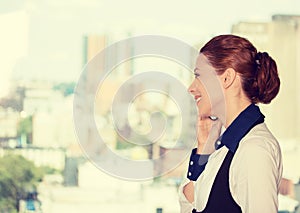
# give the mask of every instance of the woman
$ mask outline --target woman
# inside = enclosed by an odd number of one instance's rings
[[[245,38],[232,35],[220,35],[210,40],[200,51],[194,72],[195,78],[189,88],[189,92],[194,96],[198,109],[198,144],[191,154],[187,179],[179,189],[181,209],[182,213],[198,212],[213,213],[217,212],[230,213],[240,212],[247,213],[276,213],[278,209],[278,188],[281,178],[282,172],[281,151],[278,143],[264,122],[264,116],[255,104],[260,103],[268,104],[279,92],[280,82],[275,61],[266,53],[257,52],[256,48]],[[215,93],[207,88],[213,84],[216,89]],[[217,80],[210,81],[215,75]]]

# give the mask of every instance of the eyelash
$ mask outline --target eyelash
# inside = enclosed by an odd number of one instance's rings
[[[200,76],[200,74],[196,73],[194,73],[195,78],[201,77]]]

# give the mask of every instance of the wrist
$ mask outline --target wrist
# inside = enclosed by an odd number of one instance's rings
[[[199,142],[196,150],[196,154],[202,154],[202,152],[206,144],[204,143],[199,144]]]
[[[196,154],[203,155],[209,155],[211,154],[216,150],[210,146],[206,143],[202,143],[204,144],[198,144],[196,152]]]
[[[208,160],[209,155],[203,154],[198,154],[196,153],[197,149],[196,147],[194,150],[193,148],[190,158],[189,165],[188,169],[187,178],[191,180],[192,181],[196,181],[205,168],[206,164]]]

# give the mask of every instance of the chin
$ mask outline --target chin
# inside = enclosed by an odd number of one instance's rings
[[[198,107],[198,115],[202,117],[207,117],[211,115],[211,110],[209,109],[205,109]]]
[[[202,118],[206,118],[211,114],[207,113],[198,113],[198,115]]]

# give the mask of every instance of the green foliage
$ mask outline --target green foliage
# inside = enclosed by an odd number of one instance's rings
[[[0,213],[17,213],[18,211],[16,210],[15,203],[12,199],[8,198],[1,198],[0,201]]]
[[[68,83],[60,83],[54,86],[53,89],[54,90],[56,90],[62,92],[62,93],[65,97],[70,95],[74,93],[74,91],[76,84],[75,82],[72,82]]]
[[[59,170],[48,166],[40,166],[42,167],[38,167],[36,170],[36,176],[38,180],[42,180],[43,176],[46,174],[60,174],[63,172]]]
[[[32,133],[32,116],[28,116],[30,117],[27,117],[23,119],[19,122],[18,128],[17,130],[18,134],[23,134],[21,133],[25,134]]]
[[[0,159],[0,213],[5,212],[12,212],[17,211],[20,199],[26,198],[28,192],[33,192],[36,188],[36,182],[41,179],[42,174],[38,172],[38,168],[36,168],[32,162],[27,160],[23,157],[18,155],[6,155]]]
[[[21,135],[26,135],[26,138],[28,143],[32,143],[32,116],[29,116],[25,118],[20,121],[17,128],[17,133],[18,137],[21,137]]]

